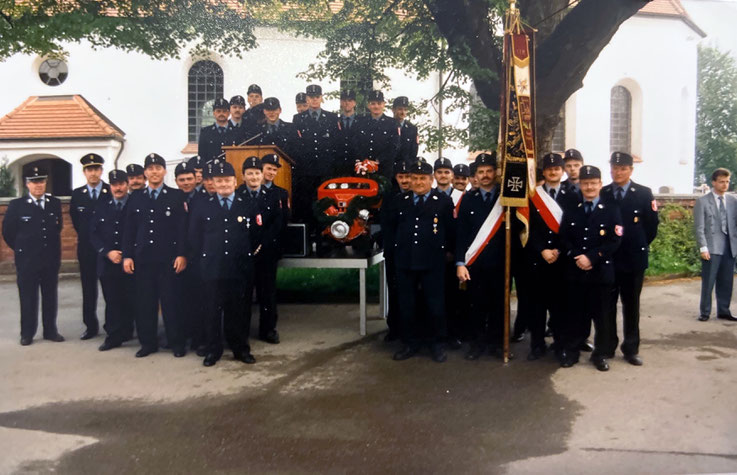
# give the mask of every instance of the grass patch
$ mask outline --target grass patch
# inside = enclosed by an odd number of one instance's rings
[[[356,302],[359,298],[359,269],[344,269],[324,268],[320,269],[300,268],[279,268],[277,276],[277,287],[280,302],[300,302],[304,303],[321,302]],[[379,283],[379,266],[374,266],[366,270],[367,301],[372,302],[378,301]]]

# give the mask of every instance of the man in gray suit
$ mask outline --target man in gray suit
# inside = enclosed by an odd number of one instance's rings
[[[712,293],[716,283],[717,318],[732,321],[737,321],[729,309],[732,294],[735,259],[737,252],[737,198],[726,194],[730,183],[730,172],[723,168],[717,168],[712,175],[712,192],[701,197],[695,202],[694,215],[695,232],[702,259],[702,282],[699,321],[707,321],[710,317],[712,302]]]

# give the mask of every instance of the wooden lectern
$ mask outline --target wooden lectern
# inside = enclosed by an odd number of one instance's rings
[[[296,162],[277,146],[273,145],[246,145],[244,146],[223,146],[222,149],[225,153],[226,161],[234,167],[238,186],[243,183],[242,166],[246,158],[253,156],[260,158],[269,154],[276,154],[279,158],[281,166],[277,175],[274,181],[276,185],[286,189],[289,194],[290,200],[292,196],[292,167]]]

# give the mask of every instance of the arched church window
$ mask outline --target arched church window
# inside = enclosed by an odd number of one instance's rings
[[[631,153],[632,119],[632,98],[631,94],[627,88],[623,86],[616,86],[611,90],[610,103],[610,152],[619,151]]]
[[[222,68],[215,62],[208,60],[203,60],[195,63],[191,66],[188,76],[188,142],[198,142],[200,129],[212,124],[214,120],[212,113],[212,107],[215,99],[224,95],[223,89],[224,77]]]

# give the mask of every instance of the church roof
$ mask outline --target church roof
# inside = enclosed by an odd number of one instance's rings
[[[679,0],[652,0],[639,10],[638,14],[650,16],[654,16],[669,17],[682,20],[687,25],[702,37],[706,36],[705,32],[695,24]]]
[[[81,95],[61,95],[57,96],[31,96],[15,109],[0,119],[0,140],[54,139],[107,138],[122,140],[125,133],[117,126],[93,106]]]

